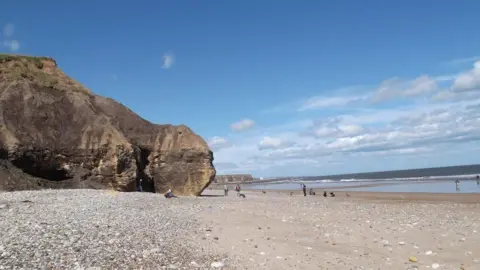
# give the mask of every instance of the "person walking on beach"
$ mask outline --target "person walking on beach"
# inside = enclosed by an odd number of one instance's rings
[[[227,185],[224,185],[224,196],[228,196],[228,190],[229,192],[228,187]]]
[[[478,174],[476,177],[477,186],[480,186],[480,178]]]
[[[303,190],[304,196],[307,196],[306,191],[306,185],[304,184],[302,184],[302,188]]]
[[[238,184],[237,184],[235,189],[237,192],[238,194],[241,190],[240,185]]]

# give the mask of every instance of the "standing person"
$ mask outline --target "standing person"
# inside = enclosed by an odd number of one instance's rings
[[[477,186],[480,186],[480,178],[478,174],[476,177]]]
[[[241,190],[241,188],[239,184],[237,184],[236,187],[236,191],[239,193]]]
[[[228,196],[228,192],[229,190],[227,185],[224,185],[224,196]]]
[[[142,185],[142,181],[144,180],[140,179],[139,180],[138,191],[141,192],[143,191]]]
[[[303,190],[304,196],[307,196],[306,191],[306,185],[304,184],[302,184],[302,188]]]

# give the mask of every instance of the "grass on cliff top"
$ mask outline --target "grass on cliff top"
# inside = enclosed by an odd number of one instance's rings
[[[44,61],[51,61],[56,65],[55,59],[48,57],[28,56],[24,55],[4,54],[0,54],[0,80],[18,80],[25,79],[44,87],[52,88],[63,91],[68,90],[76,91],[84,93],[91,94],[91,92],[82,85],[67,76],[57,68],[48,71],[44,70]]]
[[[48,57],[27,56],[23,55],[1,54],[0,54],[0,64],[12,61],[16,61],[27,60],[27,61],[32,63],[39,68],[43,68],[43,62],[41,61],[53,61],[53,59]]]

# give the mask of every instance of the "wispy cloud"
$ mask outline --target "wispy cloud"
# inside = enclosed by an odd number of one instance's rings
[[[452,65],[469,64],[480,60],[480,56],[470,56],[472,57],[467,57],[456,59],[446,62],[445,63],[445,64]]]
[[[213,151],[218,151],[218,150],[232,146],[232,144],[225,138],[217,136],[215,136],[211,138],[207,142],[209,146]]]
[[[6,24],[3,28],[3,34],[5,37],[9,37],[13,36],[14,32],[15,32],[15,28],[14,24],[10,23]]]
[[[232,131],[236,132],[249,130],[250,129],[255,125],[255,122],[253,120],[245,118],[237,122],[231,124],[230,126]]]
[[[14,52],[18,51],[20,48],[20,44],[18,40],[12,38],[15,32],[15,28],[14,24],[10,23],[7,23],[3,28],[2,34],[3,32],[2,40],[0,40],[0,44],[1,44],[9,50],[9,51]]]
[[[305,100],[301,103],[293,102],[298,110],[288,110],[290,116],[302,115],[302,122],[287,122],[280,126],[258,128],[253,132],[233,134],[213,140],[209,143],[214,148],[215,164],[230,164],[219,168],[219,173],[238,172],[253,172],[254,174],[277,175],[285,173],[284,166],[289,168],[287,173],[291,175],[310,174],[325,174],[330,170],[338,170],[338,164],[349,164],[348,169],[352,171],[382,169],[387,169],[396,162],[378,163],[379,159],[395,159],[413,167],[443,164],[456,155],[466,160],[465,155],[477,149],[480,138],[480,91],[474,91],[480,89],[480,62],[476,62],[471,69],[458,71],[457,75],[435,76],[424,74],[412,79],[393,78],[382,81],[375,87],[357,92],[331,93],[327,96],[316,96]],[[252,128],[255,123],[248,118],[231,124],[232,131],[240,131]],[[314,110],[319,110],[321,114],[314,114]],[[279,106],[281,110],[287,107]]]
[[[466,72],[460,74],[455,80],[451,88],[455,91],[469,91],[480,90],[480,61],[478,61],[474,63],[474,67],[470,70]]]
[[[173,53],[166,53],[163,55],[163,59],[162,68],[165,69],[170,69],[173,65],[175,61],[175,57]]]
[[[8,40],[3,42],[3,46],[8,48],[10,51],[15,52],[19,50],[20,48],[20,43],[16,40]]]

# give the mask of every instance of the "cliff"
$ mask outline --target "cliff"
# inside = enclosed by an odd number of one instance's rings
[[[136,191],[139,180],[143,179],[143,190],[162,193],[171,188],[173,192],[182,195],[199,195],[215,178],[215,170],[212,164],[213,156],[205,141],[186,126],[158,125],[146,121],[124,106],[112,99],[96,95],[61,71],[53,59],[44,57],[32,57],[8,55],[0,55],[0,190],[13,190],[55,188],[83,188],[112,189],[120,191]]]
[[[229,183],[243,183],[249,181],[253,181],[253,176],[249,174],[234,174],[232,175],[217,175],[215,178],[214,182],[218,184]]]

